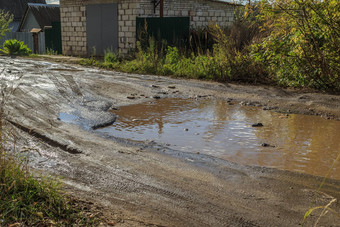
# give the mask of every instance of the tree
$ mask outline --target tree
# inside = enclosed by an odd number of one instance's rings
[[[9,26],[13,19],[13,15],[8,12],[4,11],[5,10],[0,9],[0,40],[4,37],[6,33],[10,31]]]
[[[271,1],[265,0],[261,2],[261,18],[264,24],[263,29],[271,33],[263,42],[257,51],[263,55],[258,57],[266,62],[276,75],[280,82],[287,85],[306,86],[327,90],[340,91],[340,19],[340,0],[277,0]]]

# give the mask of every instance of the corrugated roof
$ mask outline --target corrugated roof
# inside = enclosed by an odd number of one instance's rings
[[[5,9],[3,10],[8,11],[13,14],[14,14],[14,20],[21,20],[25,12],[28,3],[37,3],[46,4],[46,1],[44,0],[0,0],[0,9]]]
[[[20,29],[26,19],[28,12],[32,12],[41,29],[44,29],[45,26],[52,26],[52,22],[59,22],[60,20],[60,5],[42,4],[32,3],[28,3],[28,6],[20,26]]]
[[[232,5],[239,6],[243,5],[232,1],[218,0],[209,0],[207,1],[222,3]]]

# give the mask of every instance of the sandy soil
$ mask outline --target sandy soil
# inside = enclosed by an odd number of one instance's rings
[[[103,214],[103,225],[128,226],[298,226],[302,221],[305,213],[311,206],[326,206],[333,198],[340,199],[340,181],[327,180],[320,193],[315,192],[322,180],[318,177],[291,172],[259,167],[243,166],[205,155],[185,153],[167,148],[157,149],[161,146],[151,141],[137,142],[101,136],[92,132],[98,126],[112,123],[116,116],[108,110],[124,105],[128,105],[153,100],[156,95],[162,98],[170,97],[193,98],[229,99],[236,103],[260,106],[267,110],[273,110],[282,112],[319,115],[326,118],[340,119],[340,96],[262,86],[248,86],[197,81],[147,75],[134,75],[47,61],[0,57],[1,80],[8,87],[17,87],[7,100],[6,110],[8,122],[17,133],[17,144],[19,148],[33,148],[28,154],[34,169],[43,173],[63,177],[67,192],[73,197],[90,204],[89,206]],[[58,118],[59,113],[67,113],[77,115],[82,120],[78,125],[63,123]],[[320,218],[319,226],[340,226],[340,220],[330,213]],[[319,217],[320,211],[315,211],[305,226],[311,226]],[[339,202],[334,202],[331,207],[339,212]],[[22,76],[19,82],[15,80]]]

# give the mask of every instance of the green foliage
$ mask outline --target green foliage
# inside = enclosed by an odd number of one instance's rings
[[[1,49],[2,52],[8,55],[29,56],[28,55],[32,53],[32,52],[22,41],[14,40],[16,39],[12,39],[10,40],[6,40],[4,44],[3,45],[3,49]]]
[[[5,33],[9,32],[10,31],[9,26],[9,25],[12,21],[14,16],[9,13],[4,11],[5,10],[0,9],[0,40],[4,37]]]
[[[264,39],[260,44],[253,47],[253,55],[258,62],[262,62],[277,79],[278,83],[289,86],[303,86],[326,90],[340,91],[340,35],[339,31],[340,27],[340,2],[337,0],[320,1],[316,0],[276,0],[273,4],[266,1],[261,2],[259,19],[263,22],[263,30],[269,32],[269,36]]]
[[[48,48],[46,51],[46,54],[49,55],[58,55],[58,51]]]
[[[107,63],[115,63],[119,61],[118,53],[117,55],[116,53],[111,50],[113,49],[108,49],[110,50],[105,50],[104,53],[104,62]]]

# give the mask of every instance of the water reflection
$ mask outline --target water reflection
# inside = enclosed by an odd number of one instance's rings
[[[117,122],[111,127],[99,130],[117,137],[139,140],[154,140],[158,142],[170,144],[177,149],[190,152],[199,152],[219,157],[242,164],[264,166],[303,172],[315,175],[324,176],[340,151],[340,143],[337,139],[340,135],[340,122],[326,120],[322,118],[313,116],[295,115],[286,116],[275,112],[266,111],[253,107],[245,107],[238,105],[230,105],[222,100],[195,100],[173,99],[165,99],[157,101],[124,107],[114,113],[119,115]],[[340,170],[337,168],[332,171],[332,178],[340,179]],[[252,123],[262,122],[265,127],[255,128],[251,127]],[[276,147],[261,147],[264,142]]]

